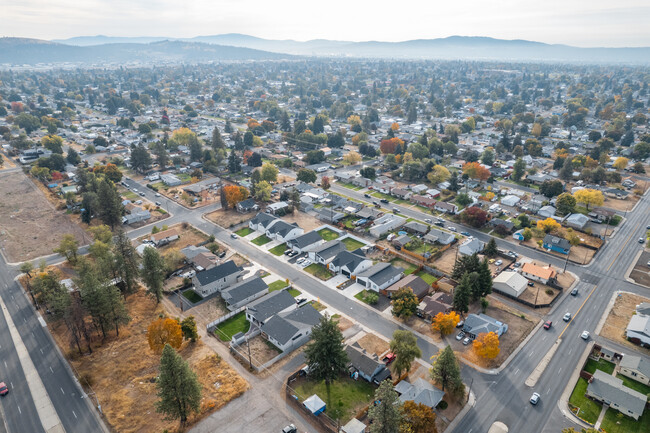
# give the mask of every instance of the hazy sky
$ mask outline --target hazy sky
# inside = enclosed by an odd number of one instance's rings
[[[523,39],[580,46],[650,46],[650,2],[645,0],[454,0],[441,2],[434,0],[403,0],[397,1],[375,0],[327,0],[321,1],[271,0],[0,0],[0,36],[14,36],[51,39],[102,34],[110,36],[150,36],[187,37],[228,33],[243,33],[265,38],[306,40],[320,38],[360,41],[367,40],[399,41],[411,39],[444,37],[453,35],[486,36],[508,39]]]

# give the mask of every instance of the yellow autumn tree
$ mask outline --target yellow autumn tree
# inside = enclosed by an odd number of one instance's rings
[[[622,157],[618,157],[613,164],[613,167],[617,170],[621,170],[627,167],[629,161],[628,158]]]
[[[356,115],[350,115],[347,119],[347,123],[351,125],[357,125],[361,124],[361,120],[360,116]]]
[[[147,334],[147,338],[150,348],[156,353],[161,353],[165,345],[168,344],[175,349],[179,349],[181,346],[183,337],[180,323],[176,320],[169,318],[159,318],[151,323],[148,328]]]
[[[453,332],[460,320],[460,316],[456,312],[452,311],[448,313],[439,312],[432,320],[432,330],[440,332],[441,336],[447,335]]]
[[[391,130],[396,131],[400,130],[399,129],[399,124],[397,122],[393,122],[391,126]]]
[[[344,162],[348,164],[353,165],[358,164],[362,159],[361,155],[357,152],[353,151],[349,151],[344,157]]]
[[[486,359],[493,359],[498,355],[500,351],[499,342],[499,338],[496,333],[492,332],[487,333],[483,333],[479,334],[473,342],[473,348],[476,354],[480,357]]]
[[[558,229],[562,226],[554,219],[549,217],[544,220],[539,220],[537,223],[537,228],[544,231],[545,233],[549,233],[553,231],[554,230]]]
[[[602,192],[597,190],[587,188],[576,191],[573,196],[578,203],[583,203],[586,207],[588,211],[591,206],[601,206],[604,202],[604,197]]]

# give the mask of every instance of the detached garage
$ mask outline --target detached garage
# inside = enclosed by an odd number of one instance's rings
[[[525,290],[527,286],[528,280],[518,273],[510,271],[503,271],[498,276],[493,279],[493,289],[504,294],[518,298]]]
[[[314,394],[305,400],[303,404],[312,414],[317,415],[325,411],[326,405],[324,401],[320,399],[318,395]]]

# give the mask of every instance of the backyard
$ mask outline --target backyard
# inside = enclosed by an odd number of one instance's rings
[[[190,301],[191,303],[195,304],[203,300],[203,298],[193,290],[189,289],[182,292],[183,297]]]
[[[398,267],[404,269],[404,274],[405,276],[410,274],[416,271],[417,270],[417,266],[406,261],[398,258],[396,258],[390,261],[393,266]]]
[[[418,271],[415,275],[423,279],[426,283],[430,285],[434,283],[434,282],[438,280],[438,278],[431,274],[430,274],[423,270]]]
[[[574,407],[572,409],[579,417],[592,424],[596,422],[601,411],[602,406],[601,404],[591,400],[585,396],[588,383],[584,378],[579,378],[569,400],[570,405]]]
[[[339,234],[336,232],[328,228],[324,228],[320,230],[319,229],[318,233],[321,237],[323,239],[326,241],[330,241],[338,238]]]
[[[333,419],[339,419],[342,424],[347,423],[357,412],[371,401],[375,391],[375,387],[364,379],[354,380],[346,376],[343,376],[332,382],[330,386],[330,397],[328,400],[326,387],[324,381],[317,382],[310,380],[306,380],[298,381],[293,387],[294,391],[301,402],[314,394],[318,395],[327,405],[325,413]]]
[[[345,237],[341,242],[345,245],[347,250],[349,251],[353,251],[366,245],[362,242],[357,240],[349,237]]]
[[[614,370],[615,364],[606,360],[601,358],[597,361],[593,359],[589,358],[583,370],[593,375],[596,370],[600,370],[610,375]]]
[[[265,245],[267,243],[271,242],[271,239],[269,238],[265,235],[262,235],[252,240],[251,242],[256,245],[259,246]]]
[[[335,275],[323,265],[319,263],[313,263],[308,266],[304,268],[305,271],[320,279],[324,281],[328,280]]]
[[[245,313],[243,311],[239,313],[223,322],[216,327],[215,334],[221,341],[227,342],[231,340],[233,336],[239,332],[243,332],[244,333],[248,331],[250,327],[250,323],[246,319]]]

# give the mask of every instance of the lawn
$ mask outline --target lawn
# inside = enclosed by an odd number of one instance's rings
[[[346,188],[358,191],[364,188],[363,187],[354,185],[349,183],[346,183],[338,182],[338,184]]]
[[[625,386],[646,395],[650,394],[650,386],[644,384],[636,381],[625,376],[621,374],[617,374],[616,378],[620,378]]]
[[[410,274],[416,271],[417,267],[414,265],[403,260],[397,258],[392,260],[391,259],[391,264],[397,267],[400,267],[404,269],[404,274],[405,276]]]
[[[270,292],[280,290],[288,286],[288,283],[284,280],[278,280],[273,282],[268,285],[269,291]]]
[[[610,408],[606,412],[600,428],[609,433],[650,433],[650,410],[646,409],[637,422],[632,418],[626,416],[614,409]]]
[[[379,192],[375,192],[371,194],[371,196],[382,199],[385,199],[391,202],[397,201],[396,200],[396,198],[387,194],[386,194]]]
[[[282,243],[268,250],[271,252],[271,253],[277,256],[281,256],[287,248],[286,244]]]
[[[140,197],[135,193],[131,191],[127,190],[121,194],[124,198],[129,200],[134,201],[138,200]]]
[[[271,239],[264,235],[262,235],[252,240],[251,242],[256,245],[259,246],[265,245],[267,243],[271,242]]]
[[[307,272],[324,281],[328,280],[334,276],[332,272],[319,263],[313,263],[303,269]]]
[[[234,316],[225,321],[218,325],[215,331],[216,336],[223,341],[230,341],[233,335],[237,334],[239,332],[247,332],[250,327],[250,323],[246,319],[245,312],[242,311]]]
[[[244,227],[234,232],[241,237],[244,237],[255,231],[248,227]]]
[[[318,312],[325,310],[327,307],[317,301],[311,301],[310,303],[314,309],[315,308]]]
[[[585,395],[588,384],[584,378],[579,378],[570,398],[569,401],[575,407],[579,408],[579,417],[593,424],[596,422],[601,411],[602,405],[589,399]]]
[[[364,289],[355,295],[354,296],[354,297],[363,302],[369,305],[374,305],[367,299],[367,295],[375,295],[377,300],[378,298],[374,292],[370,292]]]
[[[421,278],[428,284],[430,285],[437,281],[437,277],[434,277],[436,276],[430,274],[423,270],[420,271],[416,273],[416,275]]]
[[[291,288],[287,290],[289,294],[295,298],[296,297],[300,295],[301,293],[300,291],[294,288]]]
[[[336,232],[332,230],[327,228],[324,228],[317,232],[320,235],[322,239],[326,241],[330,241],[338,238],[339,234]]]
[[[194,304],[204,299],[192,289],[182,292],[183,297],[184,297]]]
[[[348,251],[353,251],[366,245],[364,243],[359,241],[352,238],[347,237],[342,240],[343,243]]]
[[[608,374],[612,374],[616,365],[612,363],[601,358],[598,362],[592,359],[588,359],[587,363],[583,369],[591,374],[595,373],[596,369],[604,371]]]
[[[301,402],[316,393],[327,405],[325,413],[333,419],[340,419],[342,424],[346,423],[356,414],[356,410],[366,405],[372,400],[376,388],[371,384],[362,379],[356,381],[346,376],[332,382],[330,386],[330,398],[328,402],[326,386],[324,381],[319,382],[308,380],[299,383],[293,388]]]

